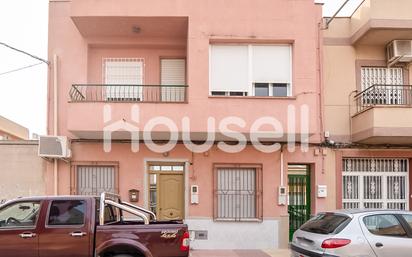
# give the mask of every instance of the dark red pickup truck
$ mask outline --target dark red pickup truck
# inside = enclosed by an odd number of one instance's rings
[[[189,235],[187,226],[180,221],[156,221],[156,216],[151,212],[122,201],[117,195],[104,193],[100,197],[72,196],[40,197],[21,198],[8,202],[0,206],[0,257],[7,257],[155,257],[189,257]],[[126,218],[125,212],[129,214],[129,218]]]

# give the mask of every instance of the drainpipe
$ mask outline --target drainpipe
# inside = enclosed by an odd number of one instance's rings
[[[283,187],[284,185],[284,159],[283,148],[283,144],[281,144],[280,153],[280,186]]]
[[[58,135],[58,94],[57,89],[58,91],[57,72],[57,68],[58,58],[56,54],[53,57],[53,135],[56,136]],[[54,158],[53,162],[53,166],[54,186],[54,195],[58,195],[58,160]]]

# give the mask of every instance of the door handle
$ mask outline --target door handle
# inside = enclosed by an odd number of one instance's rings
[[[29,232],[25,232],[21,234],[18,235],[22,238],[32,238],[36,237],[36,234],[34,233]]]
[[[70,233],[70,236],[75,237],[81,237],[86,236],[86,233],[84,232],[77,231]]]
[[[374,245],[379,248],[383,247],[383,244],[379,242]]]

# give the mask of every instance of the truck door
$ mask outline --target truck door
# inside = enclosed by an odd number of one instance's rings
[[[53,200],[49,201],[48,212],[47,212],[45,228],[41,233],[39,240],[39,257],[53,257],[57,256],[62,257],[70,257],[74,256],[79,257],[89,257],[90,255],[90,230],[91,223],[90,218],[91,213],[90,208],[90,202],[86,200],[78,200],[69,199],[65,200]]]
[[[20,202],[13,202],[4,206],[0,210],[0,256],[5,257],[38,257],[38,233],[37,222],[40,210],[40,201],[22,201]]]

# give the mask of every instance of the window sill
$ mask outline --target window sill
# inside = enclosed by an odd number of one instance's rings
[[[224,99],[257,99],[274,100],[294,100],[298,99],[294,96],[281,97],[267,96],[264,97],[260,96],[208,96],[208,98],[212,98],[219,99],[219,98]]]
[[[222,218],[215,218],[214,221],[217,222],[228,222],[245,223],[258,223],[262,222],[262,220],[257,218],[243,219],[239,220],[227,218],[228,219]]]

